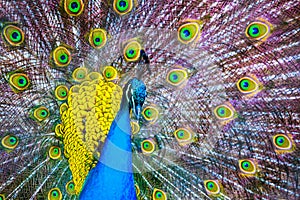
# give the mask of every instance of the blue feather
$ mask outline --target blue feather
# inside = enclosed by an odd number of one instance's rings
[[[133,200],[137,199],[134,184],[134,180],[132,168],[132,158],[131,135],[131,131],[129,111],[131,109],[135,110],[135,109],[143,104],[146,96],[146,88],[143,82],[133,78],[125,87],[121,105],[118,114],[111,125],[110,130],[101,153],[101,156],[99,161],[95,168],[91,170],[86,180],[82,191],[80,195],[80,199],[85,200],[105,199],[122,200]]]
[[[96,167],[90,172],[80,196],[80,199],[84,200],[105,199],[124,200],[122,199],[134,200],[136,199],[136,195],[134,187],[134,182],[132,170],[132,163],[131,140],[131,131],[129,113],[128,109],[123,109],[119,111],[118,115],[112,124],[107,138],[104,146],[102,152],[100,159]]]

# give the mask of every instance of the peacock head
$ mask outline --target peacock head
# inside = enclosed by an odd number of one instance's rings
[[[125,101],[128,106],[129,104],[129,109],[132,110],[133,113],[136,119],[140,119],[141,117],[142,106],[143,106],[145,99],[147,95],[146,88],[145,84],[140,80],[136,78],[130,79],[123,89],[123,98],[122,102],[124,102]]]

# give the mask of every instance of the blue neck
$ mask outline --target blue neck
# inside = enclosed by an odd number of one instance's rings
[[[121,108],[113,122],[101,153],[100,159],[95,168],[90,171],[80,196],[80,200],[104,200],[108,199],[117,200],[136,200],[136,195],[132,170],[132,161],[131,138],[131,130],[128,106],[121,105]]]

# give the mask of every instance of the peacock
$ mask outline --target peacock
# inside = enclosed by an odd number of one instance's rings
[[[233,0],[223,1],[201,0],[42,0],[0,0],[0,200],[54,200],[73,199],[92,200],[162,200],[239,199],[243,200],[260,199],[300,199],[300,61],[300,2],[296,0]]]

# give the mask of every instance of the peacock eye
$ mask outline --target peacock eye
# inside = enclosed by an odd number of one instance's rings
[[[248,38],[257,40],[261,40],[267,38],[270,33],[270,27],[265,23],[257,21],[258,22],[253,22],[248,25],[245,33]]]
[[[155,145],[154,141],[147,139],[141,142],[141,148],[143,153],[146,154],[152,154],[150,153],[154,152],[155,149]]]
[[[64,85],[60,85],[56,87],[55,92],[55,96],[58,100],[62,101],[67,99],[68,93],[68,88]]]
[[[0,194],[0,200],[5,200],[5,195],[4,194]]]
[[[36,108],[34,111],[33,117],[38,121],[41,122],[48,118],[49,114],[49,110],[45,107],[41,106],[41,107]]]
[[[60,158],[61,154],[61,150],[60,148],[56,146],[51,146],[53,147],[50,147],[48,154],[51,159],[55,160],[59,158]]]
[[[273,143],[278,150],[288,150],[292,148],[292,144],[291,140],[285,135],[283,134],[278,134],[274,136],[273,137]]]
[[[126,61],[129,62],[137,61],[138,60],[140,56],[141,46],[137,41],[132,41],[130,42],[125,46],[124,51],[124,56]]]
[[[208,180],[204,181],[205,188],[208,194],[210,194],[215,195],[220,193],[220,187],[217,181],[211,180]]]
[[[20,73],[15,73],[9,76],[9,83],[12,88],[17,91],[21,91],[25,90],[29,87],[30,83],[29,79],[26,74]]]
[[[174,133],[176,140],[181,144],[187,144],[193,142],[194,136],[190,131],[184,128],[181,128],[177,129]]]
[[[53,60],[56,66],[61,67],[65,67],[69,65],[71,61],[71,57],[70,53],[68,49],[62,46],[58,46],[60,47],[55,48],[53,52]]]
[[[227,119],[231,118],[234,114],[234,112],[231,108],[226,105],[219,105],[221,106],[217,106],[214,111],[215,114],[217,118],[222,119]]]
[[[181,130],[177,132],[176,135],[179,139],[183,139],[187,137],[187,133],[183,130]]]
[[[155,188],[153,192],[153,200],[167,200],[167,196],[165,192],[159,189],[157,189]]]
[[[186,70],[182,69],[175,69],[168,72],[167,77],[166,81],[173,86],[179,86],[186,82],[187,78],[188,78],[188,74],[187,74]]]
[[[82,0],[65,0],[64,3],[64,9],[68,15],[73,16],[78,16],[83,12],[84,8],[84,4]]]
[[[148,107],[145,107],[142,113],[143,117],[149,122],[152,122],[153,123],[158,119],[159,113],[157,109],[151,106],[146,106]]]
[[[67,193],[71,195],[75,194],[75,185],[73,181],[69,181],[66,185],[66,189]]]
[[[1,143],[4,148],[7,149],[11,150],[16,148],[19,142],[18,138],[16,136],[12,135],[6,135],[6,136],[2,138]]]
[[[6,26],[5,26],[2,32],[3,35],[5,40],[9,45],[14,46],[19,46],[23,44],[24,40],[24,33],[21,29],[14,25],[8,25]]]
[[[187,44],[196,41],[200,36],[200,25],[199,23],[195,21],[196,22],[188,22],[180,26],[178,30],[178,37],[179,41],[185,44]]]
[[[245,93],[251,93],[257,90],[258,88],[258,83],[253,79],[249,77],[244,77],[242,78],[237,82],[237,86],[240,92]]]
[[[114,0],[113,5],[114,10],[120,15],[124,15],[130,12],[133,8],[133,4],[132,0]]]
[[[107,34],[105,30],[103,29],[94,29],[90,31],[89,36],[89,40],[88,40],[90,45],[94,48],[96,49],[100,49],[100,48],[104,47],[107,41]]]
[[[75,81],[81,82],[86,79],[86,77],[88,73],[87,69],[82,67],[78,68],[77,68],[73,71],[72,76]]]
[[[114,67],[110,66],[106,66],[103,71],[103,74],[104,78],[108,81],[114,80],[117,76],[117,74],[118,76],[117,71]]]
[[[51,189],[48,193],[48,200],[61,200],[62,198],[62,194],[59,188],[55,188]]]
[[[239,160],[239,167],[242,172],[246,174],[255,174],[256,172],[256,168],[254,163],[252,163],[254,162],[248,159],[243,159],[245,160]]]

